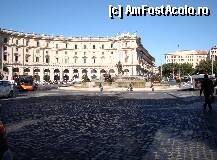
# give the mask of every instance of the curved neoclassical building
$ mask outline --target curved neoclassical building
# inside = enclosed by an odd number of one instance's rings
[[[62,80],[67,79],[71,80],[75,75],[79,77],[86,73],[90,79],[96,78],[100,78],[101,75],[105,73],[109,73],[114,76],[118,74],[117,64],[120,60],[125,75],[131,76],[144,75],[144,73],[151,72],[154,65],[155,60],[142,45],[140,38],[135,34],[126,33],[112,37],[66,37],[60,36],[42,35],[31,33],[26,33],[3,29],[0,29],[0,47],[1,71],[5,74],[7,79],[11,79],[18,75],[33,75],[38,81],[42,81],[47,76],[52,82],[56,79]]]

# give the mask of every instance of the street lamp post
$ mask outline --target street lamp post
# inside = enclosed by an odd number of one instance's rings
[[[162,68],[163,68],[161,63],[161,70],[160,68],[161,72],[161,81],[162,79]]]
[[[211,51],[212,55],[211,59],[212,57],[212,77],[213,75],[213,51]]]
[[[1,60],[1,69],[3,72],[3,45],[1,41],[0,42],[0,46]]]
[[[174,75],[174,66],[173,69],[173,80],[175,78]]]

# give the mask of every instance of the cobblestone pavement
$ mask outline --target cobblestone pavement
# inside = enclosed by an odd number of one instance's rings
[[[197,96],[197,94],[187,96],[178,96],[182,92],[165,93],[167,92],[150,92],[140,93],[135,92],[129,93],[125,92],[115,93],[107,93],[101,96],[97,93],[79,93],[51,91],[47,96],[42,92],[21,98],[20,97],[7,100],[0,100],[0,111],[1,118],[6,125],[8,134],[9,144],[17,160],[40,159],[53,159],[57,160],[64,159],[70,159],[75,160],[79,159],[86,160],[114,160],[119,159],[124,160],[169,159],[167,160],[180,159],[217,159],[217,120],[216,103],[212,114],[202,112],[202,98]]]

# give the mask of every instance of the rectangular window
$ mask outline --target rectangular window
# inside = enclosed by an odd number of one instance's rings
[[[84,49],[86,49],[86,45],[84,45]]]
[[[74,60],[74,63],[78,62],[77,61],[76,57]]]
[[[86,58],[84,58],[84,63],[86,63]]]
[[[104,55],[104,52],[102,52],[102,55]]]
[[[26,44],[27,47],[29,45],[29,41],[27,39]]]
[[[18,41],[17,39],[16,42],[17,46],[19,42]]]
[[[86,52],[84,52],[84,57],[86,54]]]
[[[65,51],[65,55],[67,55],[67,51]]]
[[[15,56],[15,60],[17,63],[18,59],[18,55]]]
[[[28,62],[28,57],[26,57],[26,62]]]
[[[75,52],[75,55],[77,55],[77,52]]]
[[[37,47],[40,47],[40,44],[38,40],[37,43]]]
[[[56,44],[56,48],[58,48],[58,44]]]
[[[58,54],[58,51],[56,51],[56,54]]]
[[[102,49],[104,49],[104,45],[102,45]]]
[[[95,45],[93,45],[93,49],[95,49]]]
[[[7,54],[4,54],[4,58],[3,56],[4,61],[7,61]]]
[[[66,48],[68,48],[68,44],[66,42],[65,46],[66,44]]]
[[[47,41],[46,47],[49,47],[49,43]]]
[[[113,48],[113,44],[111,44],[111,48]]]
[[[18,51],[18,48],[16,48],[16,51]]]
[[[45,52],[48,53],[48,51]]]
[[[96,60],[94,57],[94,60],[93,58],[95,64]]]
[[[58,63],[58,58],[56,58],[56,63]]]
[[[110,53],[113,54],[113,52]]]
[[[39,62],[39,57],[36,57],[36,62]]]
[[[27,54],[29,50],[27,48],[26,50]]]
[[[8,47],[4,46],[3,49],[5,51],[8,49],[6,48]]]
[[[7,43],[8,39],[6,38],[4,38],[4,43]]]
[[[75,45],[75,49],[77,49],[77,45]]]

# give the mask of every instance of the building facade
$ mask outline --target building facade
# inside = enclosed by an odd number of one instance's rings
[[[215,46],[211,48],[208,53],[208,59],[212,60],[213,59],[215,61],[217,61],[217,46]]]
[[[77,77],[81,78],[83,74],[87,74],[90,79],[99,79],[103,74],[108,73],[113,76],[118,75],[118,70],[117,65],[119,61],[121,62],[123,74],[129,76],[136,76],[144,74],[144,70],[151,72],[154,65],[155,60],[143,46],[141,43],[141,39],[135,34],[124,33],[113,37],[68,37],[58,36],[42,35],[31,33],[26,33],[2,29],[0,31],[0,40],[1,70],[3,73],[7,73],[7,79],[12,79],[18,75],[33,75],[39,81],[41,81],[47,77],[52,81],[57,80],[61,81],[65,79],[71,80],[73,77]]]
[[[208,52],[204,50],[184,50],[182,51],[178,51],[170,53],[165,54],[165,62],[168,63],[176,63],[180,64],[184,63],[188,63],[193,65],[193,69],[194,68],[198,65],[201,60],[206,60],[208,55]]]

